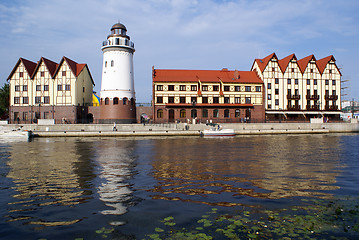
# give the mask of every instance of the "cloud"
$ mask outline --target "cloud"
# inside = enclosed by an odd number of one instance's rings
[[[263,57],[272,52],[277,52],[279,56],[294,53],[299,57],[305,56],[309,53],[328,55],[336,53],[342,61],[349,61],[350,56],[341,59],[340,54],[348,51],[355,55],[351,48],[356,46],[355,40],[358,36],[357,18],[358,3],[353,0],[339,3],[333,0],[275,1],[253,0],[235,0],[231,1],[211,0],[133,0],[129,1],[109,0],[93,0],[79,1],[67,0],[57,1],[28,0],[24,1],[14,0],[0,3],[0,21],[2,34],[0,38],[1,53],[5,56],[0,62],[0,76],[2,80],[6,78],[19,57],[25,57],[36,62],[42,55],[58,62],[64,54],[78,62],[88,63],[98,91],[101,84],[101,71],[102,59],[101,44],[109,33],[111,26],[119,20],[126,25],[128,32],[135,44],[135,87],[139,101],[150,101],[151,87],[151,65],[161,68],[179,68],[218,69],[225,67],[249,70],[254,58],[259,56]]]

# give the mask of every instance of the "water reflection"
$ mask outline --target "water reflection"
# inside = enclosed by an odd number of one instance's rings
[[[97,160],[101,169],[99,175],[102,180],[102,182],[98,188],[98,192],[100,196],[100,200],[104,202],[106,206],[111,208],[101,211],[102,214],[121,215],[127,212],[127,205],[132,198],[132,190],[128,180],[132,178],[136,171],[134,171],[136,158],[133,154],[136,142],[133,140],[129,140],[107,139],[109,140],[104,140],[97,150]]]
[[[241,198],[249,196],[250,197],[266,199],[274,199],[305,196],[330,197],[328,190],[334,190],[338,188],[335,184],[339,171],[338,167],[340,159],[340,145],[336,136],[318,135],[299,136],[292,136],[240,137],[228,139],[206,139],[190,138],[185,140],[181,139],[168,139],[156,142],[155,155],[153,163],[154,171],[153,175],[158,181],[158,185],[152,190],[154,199],[178,200],[203,203],[214,205],[231,206],[241,204]]]
[[[29,224],[37,224],[45,226],[53,226],[70,225],[83,220],[65,212],[70,210],[66,206],[73,207],[92,198],[92,193],[88,184],[95,176],[93,173],[93,165],[89,156],[93,155],[93,149],[90,142],[86,144],[87,151],[82,151],[83,143],[79,142],[73,142],[49,140],[42,142],[24,144],[20,143],[11,145],[9,161],[7,163],[10,169],[8,173],[7,177],[12,179],[14,184],[12,197],[17,200],[8,203],[8,222],[22,220]],[[45,209],[50,206],[57,207],[57,210],[52,210],[50,215]]]

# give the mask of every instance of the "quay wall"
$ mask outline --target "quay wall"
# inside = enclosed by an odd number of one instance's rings
[[[114,131],[114,124],[62,124],[48,125],[26,124],[15,124],[1,125],[1,128],[16,129],[21,128],[25,130],[31,130],[37,137],[64,137],[68,136],[81,137],[118,136],[198,136],[202,130],[210,128],[204,124],[195,124],[174,123],[170,124],[116,124],[116,131]],[[270,134],[302,134],[325,133],[352,133],[359,132],[359,123],[224,123],[220,125],[224,128],[229,128],[234,129],[237,135]]]

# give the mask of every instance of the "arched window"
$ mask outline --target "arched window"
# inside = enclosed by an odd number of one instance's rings
[[[113,100],[113,105],[118,105],[119,101],[119,98],[115,97]]]
[[[157,118],[163,118],[163,111],[164,110],[161,109],[157,110]]]
[[[114,65],[114,60],[111,60],[111,67],[115,66]]]
[[[235,112],[235,117],[240,117],[240,109],[236,109]]]
[[[180,118],[186,118],[186,110],[185,109],[181,109],[180,112]]]
[[[214,118],[218,118],[219,117],[219,113],[218,109],[214,109],[216,110],[213,110],[213,116]]]
[[[229,109],[225,109],[224,112],[224,116],[225,118],[229,118],[230,117],[230,113]]]
[[[202,117],[204,118],[208,118],[208,110],[207,109],[203,109],[202,112]]]
[[[196,109],[192,109],[191,112],[191,116],[192,118],[196,118],[197,116],[197,110]]]
[[[128,99],[127,98],[123,98],[123,105],[127,105]]]
[[[105,105],[109,105],[109,98],[105,98]]]

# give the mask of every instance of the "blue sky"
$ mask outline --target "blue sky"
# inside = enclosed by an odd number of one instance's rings
[[[110,32],[111,26],[119,20],[127,27],[128,33],[135,45],[136,51],[134,56],[135,86],[137,102],[150,102],[152,91],[151,68],[200,69],[221,69],[225,67],[230,69],[249,70],[255,58],[262,58],[274,52],[281,59],[295,52],[298,59],[314,54],[317,59],[331,55],[335,57],[343,75],[341,79],[350,80],[345,84],[344,99],[359,99],[359,39],[359,1],[355,0],[340,1],[328,0],[304,0],[300,1],[282,0],[271,1],[263,0],[223,1],[207,0],[90,0],[1,0],[0,5],[0,84],[3,85],[20,56],[36,63],[42,56],[59,63],[63,55],[79,63],[88,64],[96,85],[94,90],[100,92],[102,57],[101,44]]]

